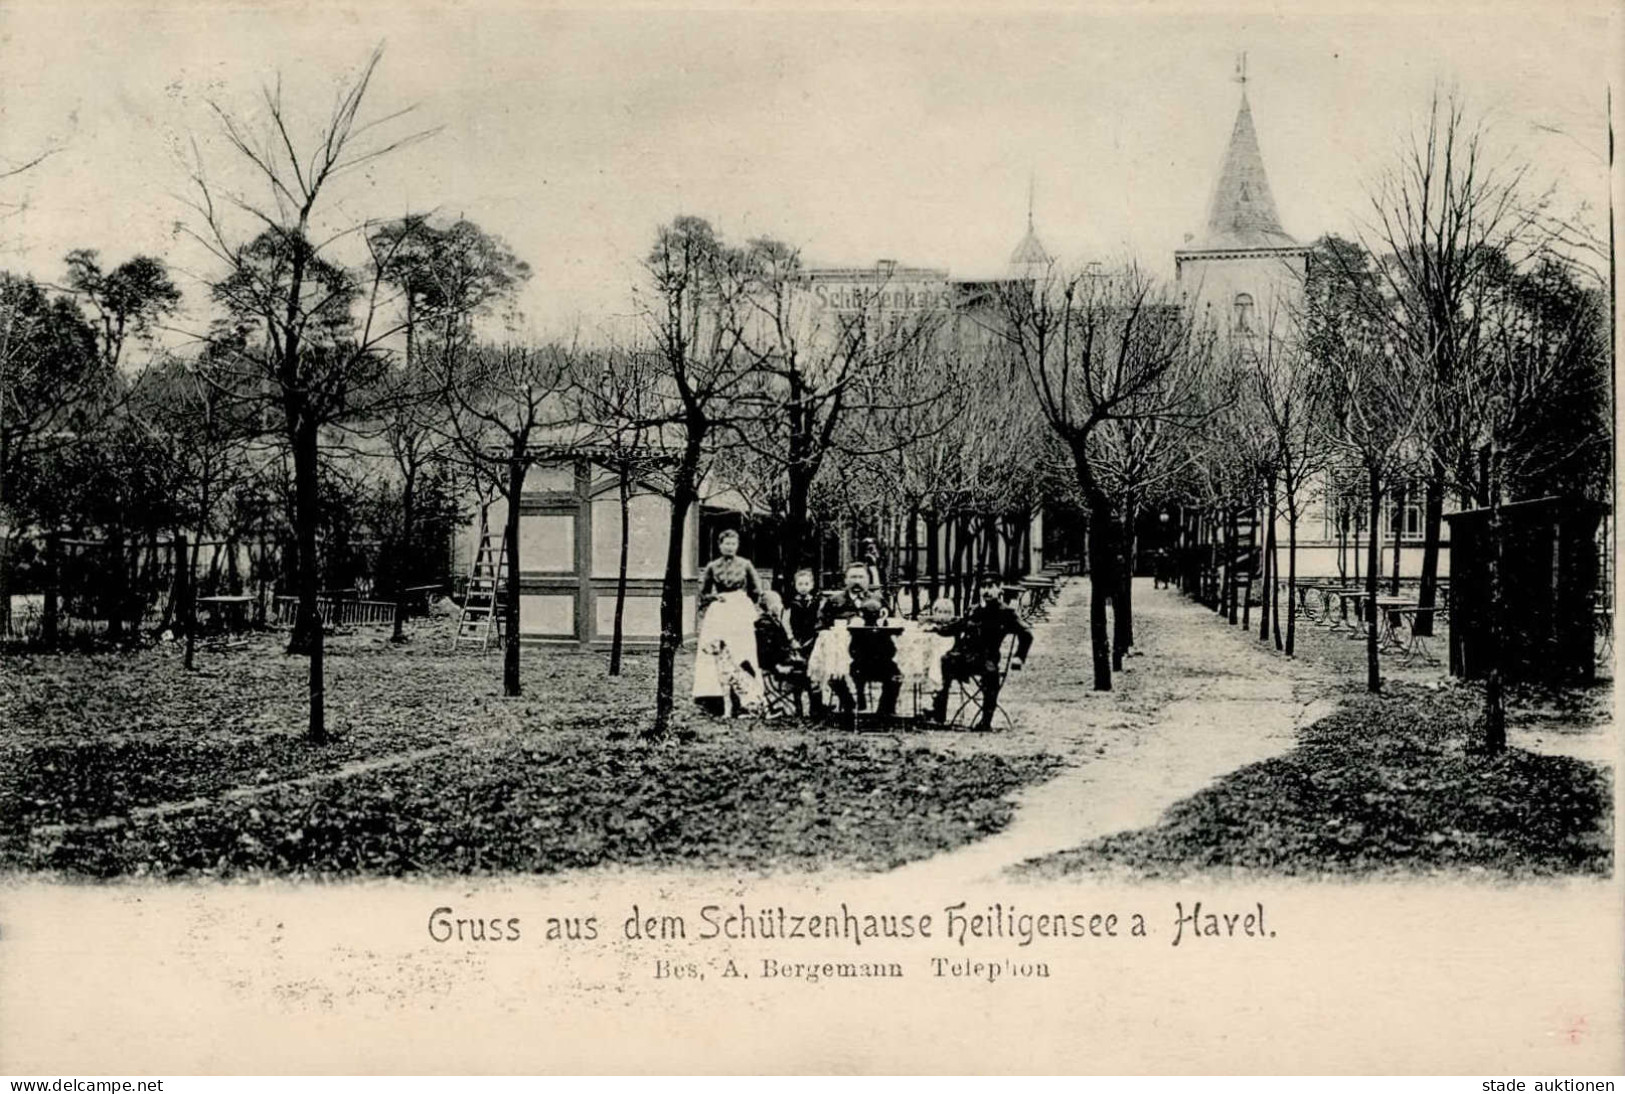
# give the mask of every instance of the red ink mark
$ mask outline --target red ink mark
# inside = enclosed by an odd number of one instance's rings
[[[1566,1030],[1564,1035],[1570,1044],[1579,1044],[1586,1034],[1586,1020],[1583,1016],[1574,1019]]]

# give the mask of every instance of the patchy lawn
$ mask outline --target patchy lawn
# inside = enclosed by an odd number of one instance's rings
[[[1176,805],[1154,827],[1107,837],[1027,865],[1028,874],[1050,875],[1100,871],[1150,877],[1175,877],[1206,871],[1284,875],[1458,874],[1509,877],[1612,874],[1612,776],[1609,769],[1566,756],[1538,754],[1514,748],[1491,758],[1473,750],[1482,733],[1476,721],[1481,695],[1475,688],[1391,682],[1379,696],[1350,690],[1338,712],[1303,730],[1297,748],[1284,756],[1244,767]]]
[[[1009,823],[1013,791],[1055,772],[1060,761],[1044,754],[990,755],[953,734],[847,734],[703,720],[679,702],[677,741],[645,747],[629,737],[646,723],[653,693],[653,657],[631,656],[622,678],[606,677],[603,654],[556,649],[525,650],[525,697],[501,699],[498,655],[450,654],[436,633],[394,648],[375,633],[340,637],[331,644],[328,691],[332,744],[315,749],[302,739],[304,660],[281,655],[274,636],[257,636],[248,648],[200,655],[200,672],[186,674],[173,647],[119,654],[19,656],[0,661],[0,869],[54,872],[68,877],[327,876],[547,872],[605,864],[795,870],[832,866],[880,870],[979,839]]]

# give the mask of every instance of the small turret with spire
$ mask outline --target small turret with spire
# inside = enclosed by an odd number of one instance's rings
[[[1011,276],[1019,280],[1038,280],[1046,276],[1053,260],[1037,237],[1034,224],[1034,180],[1030,175],[1027,214],[1027,232],[1012,254],[1009,261]]]

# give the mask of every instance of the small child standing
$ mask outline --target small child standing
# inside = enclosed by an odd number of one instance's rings
[[[788,607],[788,628],[797,653],[804,659],[809,657],[818,634],[819,615],[822,599],[817,592],[815,575],[808,569],[800,569],[794,576],[794,595]]]

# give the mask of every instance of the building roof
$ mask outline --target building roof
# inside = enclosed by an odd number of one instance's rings
[[[1040,242],[1029,219],[1028,231],[1011,256],[1009,262],[1011,267],[1032,266],[1048,266],[1052,259]]]
[[[1239,250],[1293,247],[1299,244],[1282,228],[1263,162],[1248,100],[1244,88],[1238,113],[1211,202],[1205,235],[1185,250]]]

